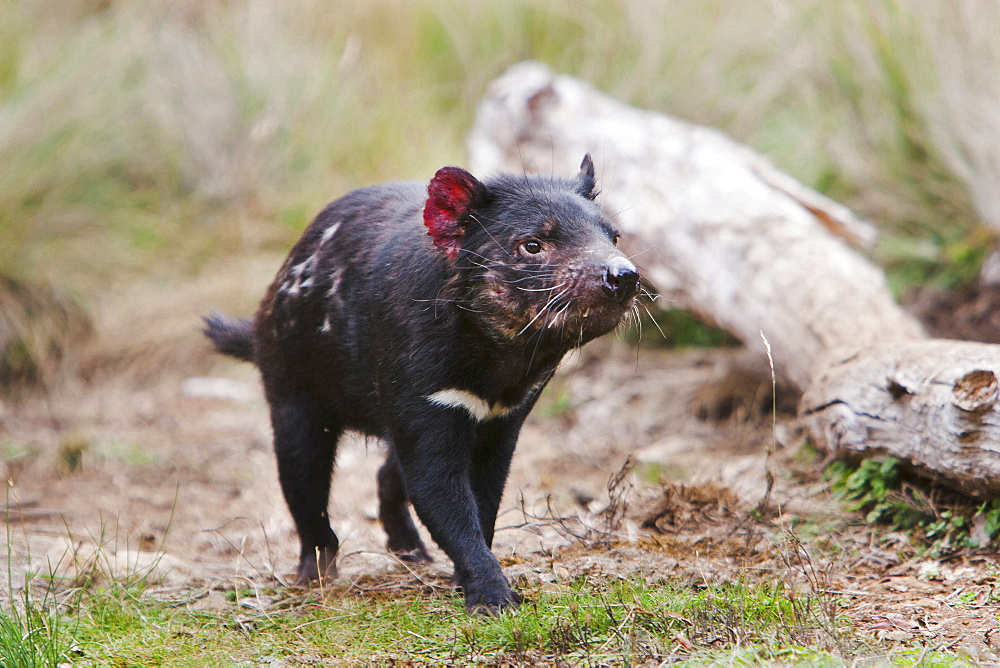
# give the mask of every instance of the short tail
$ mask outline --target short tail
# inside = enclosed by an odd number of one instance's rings
[[[203,317],[204,326],[202,331],[212,342],[217,351],[244,361],[254,362],[253,337],[253,325],[250,319],[236,319],[219,313],[213,312]]]

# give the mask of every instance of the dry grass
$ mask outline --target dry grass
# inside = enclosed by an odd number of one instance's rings
[[[1000,190],[995,186],[1000,180],[1000,123],[1000,79],[995,75],[1000,69],[1000,43],[996,40],[994,28],[1000,24],[1000,5],[986,0],[978,0],[954,5],[922,3],[918,6],[916,20],[936,76],[920,94],[919,102],[934,145],[946,159],[948,166],[968,189],[972,201],[982,219],[995,228],[1000,228]]]
[[[87,314],[77,303],[54,294],[40,286],[29,287],[19,281],[0,275],[0,353],[0,387],[18,388],[35,386],[48,387],[58,382],[61,363],[68,352],[90,336],[92,329]]]

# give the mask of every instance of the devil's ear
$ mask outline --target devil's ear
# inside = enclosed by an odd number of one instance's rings
[[[598,193],[596,186],[595,171],[591,155],[587,152],[582,161],[580,167],[580,171],[577,177],[578,182],[576,192],[588,199],[594,200]]]
[[[445,167],[438,170],[428,186],[428,196],[423,213],[424,223],[436,246],[443,249],[447,256],[452,259],[456,257],[460,246],[460,242],[471,219],[469,213],[486,202],[487,190],[472,174],[458,167]]]

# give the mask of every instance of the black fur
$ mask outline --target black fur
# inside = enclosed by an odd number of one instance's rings
[[[490,549],[496,516],[520,427],[566,351],[612,329],[632,306],[639,279],[635,267],[616,249],[618,233],[592,200],[596,195],[593,164],[587,155],[576,179],[500,175],[483,183],[459,168],[442,168],[429,185],[395,182],[356,190],[329,205],[305,231],[268,290],[252,324],[215,315],[206,319],[206,333],[220,351],[255,362],[260,368],[271,413],[281,485],[301,538],[300,579],[332,573],[338,543],[326,515],[331,470],[338,438],[346,428],[378,437],[389,443],[389,455],[378,476],[380,511],[390,550],[414,561],[429,558],[406,505],[410,502],[432,536],[453,561],[468,607],[496,611],[520,600],[510,589]]]
[[[235,319],[219,313],[212,313],[203,317],[204,326],[202,331],[212,342],[217,351],[244,361],[254,362],[253,347],[253,323],[245,319]]]

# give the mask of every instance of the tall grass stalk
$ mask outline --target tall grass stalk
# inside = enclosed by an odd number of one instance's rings
[[[23,575],[15,573],[11,520],[17,506],[16,501],[11,505],[11,487],[7,485],[5,506],[7,553],[6,597],[0,591],[0,665],[11,668],[59,665],[68,659],[68,654],[72,646],[72,632],[67,621],[59,613],[58,604],[50,582],[36,583],[33,574],[26,571]]]

